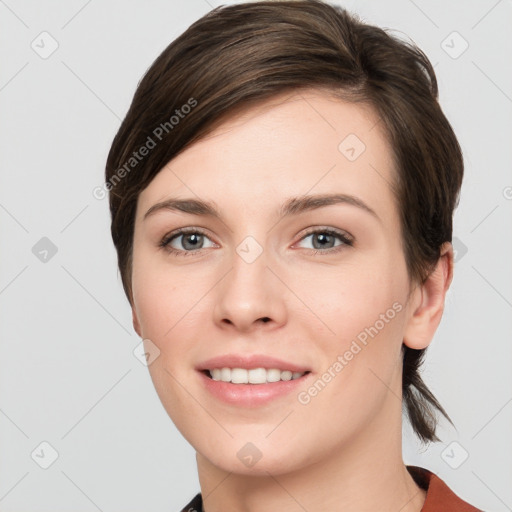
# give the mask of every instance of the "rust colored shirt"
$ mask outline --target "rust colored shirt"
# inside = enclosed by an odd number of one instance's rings
[[[414,466],[406,466],[409,472],[419,487],[427,492],[426,499],[422,508],[421,512],[484,512],[472,506],[457,496],[441,479],[431,472],[425,469]],[[180,512],[202,512],[202,496],[199,492]]]

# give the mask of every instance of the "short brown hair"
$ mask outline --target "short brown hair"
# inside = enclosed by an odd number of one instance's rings
[[[132,305],[131,266],[135,213],[139,194],[168,162],[236,110],[284,92],[308,88],[329,89],[345,99],[370,104],[380,117],[393,152],[397,169],[395,188],[400,214],[404,253],[411,282],[423,283],[439,259],[441,244],[452,239],[452,219],[463,177],[463,159],[456,137],[438,102],[438,86],[433,67],[424,53],[413,44],[400,39],[380,28],[362,22],[342,8],[317,0],[277,0],[217,7],[193,24],[161,53],[140,81],[129,110],[115,137],[107,159],[106,172],[112,221],[111,230],[125,293]],[[435,409],[448,416],[421,378],[418,370],[426,351],[403,346],[403,396],[405,410],[415,431],[422,441],[437,440]],[[136,152],[155,138],[160,139],[142,158],[132,161]]]

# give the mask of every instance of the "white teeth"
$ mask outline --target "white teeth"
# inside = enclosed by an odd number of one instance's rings
[[[240,368],[228,368],[217,368],[209,370],[209,372],[213,380],[227,382],[231,382],[237,384],[262,384],[276,382],[280,380],[287,381],[300,378],[305,373],[299,372],[293,372],[286,370],[258,368],[249,370]]]
[[[248,383],[248,372],[246,369],[234,368],[232,369],[231,370],[231,382],[239,384],[240,383]]]
[[[284,371],[282,372],[281,373],[281,380],[287,381],[292,379],[292,372],[290,371]]]
[[[278,369],[270,369],[266,371],[266,378],[267,382],[276,382],[280,380],[281,378],[281,371]]]
[[[266,370],[263,368],[259,368],[255,369],[250,369],[248,372],[248,382],[252,384],[256,384],[265,383],[266,381]]]

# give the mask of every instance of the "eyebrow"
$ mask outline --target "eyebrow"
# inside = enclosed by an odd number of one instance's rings
[[[336,204],[346,204],[360,208],[380,221],[380,219],[376,212],[360,199],[355,196],[344,194],[325,194],[321,195],[312,195],[289,198],[282,206],[279,211],[280,218],[298,214],[309,211]],[[150,207],[143,217],[143,220],[159,211],[165,210],[174,211],[178,211],[189,214],[210,217],[222,220],[222,216],[215,203],[213,202],[190,198],[183,199],[169,198]]]

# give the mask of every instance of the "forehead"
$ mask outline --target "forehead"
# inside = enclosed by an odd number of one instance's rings
[[[164,200],[167,196],[186,197],[197,196],[217,203],[220,209],[231,207],[247,210],[250,206],[257,209],[272,203],[291,196],[337,192],[355,195],[372,204],[372,208],[382,210],[383,215],[393,206],[394,198],[390,187],[394,180],[394,165],[392,152],[379,117],[375,110],[367,104],[346,102],[324,91],[307,90],[296,93],[285,93],[246,108],[242,108],[222,120],[215,128],[168,163],[157,175],[139,198],[142,207],[150,207],[153,202]]]

